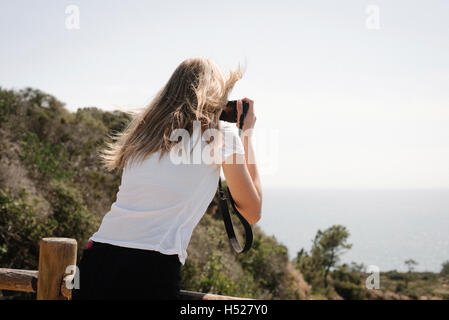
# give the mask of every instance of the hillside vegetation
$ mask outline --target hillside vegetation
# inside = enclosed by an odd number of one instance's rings
[[[403,263],[408,267],[408,272],[399,272],[395,270],[386,272],[382,272],[371,270],[362,263],[340,264],[341,255],[353,246],[348,242],[350,235],[349,230],[341,225],[334,225],[322,231],[318,230],[312,242],[312,246],[309,252],[301,249],[293,261],[294,265],[311,287],[311,299],[362,300],[366,299],[379,300],[408,300],[412,299],[431,300],[449,299],[449,261],[443,263],[441,273],[421,272],[414,272],[414,267],[420,263],[410,258]]]
[[[63,104],[54,97],[38,90],[29,88],[18,91],[0,89],[0,268],[37,269],[38,259],[38,241],[44,237],[70,237],[78,240],[80,254],[89,237],[98,227],[102,217],[107,213],[115,199],[120,183],[121,172],[108,173],[101,168],[96,152],[103,146],[108,133],[122,130],[131,118],[128,114],[119,111],[108,112],[95,108],[84,108],[72,113],[65,109]],[[182,289],[219,294],[266,299],[309,299],[309,287],[299,272],[288,259],[287,249],[273,238],[267,236],[256,226],[254,230],[254,245],[249,253],[237,256],[230,248],[222,220],[217,213],[216,198],[193,233],[188,250],[189,256],[183,270]],[[20,298],[34,298],[31,294],[4,292],[5,296],[15,295]]]

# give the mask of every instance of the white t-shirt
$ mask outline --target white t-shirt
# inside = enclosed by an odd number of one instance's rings
[[[193,163],[174,163],[170,155],[166,154],[159,160],[160,153],[156,152],[140,163],[125,166],[122,175],[121,185],[117,194],[117,199],[112,205],[110,210],[104,217],[98,231],[91,236],[90,240],[124,247],[153,250],[166,254],[177,254],[183,266],[187,257],[187,248],[193,231],[205,212],[216,192],[220,173],[221,162],[202,161]],[[238,129],[235,124],[219,121],[220,132],[224,134],[224,143],[219,150],[223,160],[234,153],[244,154],[244,148],[238,133]],[[199,148],[200,144],[190,142],[191,150]],[[208,144],[201,138],[201,151]],[[192,137],[191,142],[198,141]]]

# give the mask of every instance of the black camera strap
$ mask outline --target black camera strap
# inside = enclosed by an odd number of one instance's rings
[[[251,248],[253,240],[253,235],[251,226],[244,217],[240,214],[235,205],[234,201],[230,192],[229,188],[226,188],[228,198],[223,189],[220,176],[219,181],[219,210],[223,218],[226,230],[230,243],[234,250],[238,253],[242,253],[247,251]],[[229,211],[229,208],[227,198],[231,204],[233,213],[236,214],[239,219],[244,227],[245,231],[245,244],[243,249],[237,239],[235,234],[234,229]]]
[[[227,196],[226,195],[221,182],[221,177],[219,177],[219,210],[223,218],[227,234],[231,245],[235,252],[240,253],[246,252],[251,248],[253,240],[253,234],[251,225],[247,221],[240,213],[237,209],[229,189],[229,187],[226,188]],[[235,215],[237,215],[243,226],[245,231],[245,243],[243,249],[236,237],[230,214],[228,203],[228,199],[231,204],[232,210]],[[239,125],[240,123],[239,130],[241,131],[243,127],[244,119],[249,107],[249,103],[243,102],[243,114],[241,114],[240,120]],[[234,102],[235,116],[235,122],[237,122],[237,101],[231,101]]]

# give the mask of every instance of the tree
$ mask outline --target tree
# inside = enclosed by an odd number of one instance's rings
[[[294,264],[304,277],[304,279],[314,288],[316,284],[319,286],[322,273],[322,268],[320,258],[316,256],[314,257],[303,249],[301,249],[297,254],[297,256],[294,261]]]
[[[347,240],[350,234],[346,227],[339,225],[335,225],[323,231],[319,230],[318,231],[313,242],[311,253],[313,260],[319,260],[323,270],[324,270],[324,287],[327,288],[328,284],[327,280],[330,269],[336,266],[340,259],[340,255],[346,250],[351,248],[352,244],[348,243]]]
[[[449,277],[449,260],[447,261],[445,261],[442,265],[441,275],[443,275]]]
[[[418,265],[418,263],[416,261],[412,259],[409,259],[404,262],[408,269],[409,274],[410,273],[414,271],[414,267]]]
[[[364,263],[360,263],[352,262],[351,263],[349,267],[349,268],[351,271],[355,271],[359,273],[365,273],[367,268],[366,267]]]
[[[414,271],[414,267],[418,265],[418,264],[415,260],[411,259],[409,259],[404,262],[408,269],[408,274],[406,278],[405,287],[406,288],[408,288],[409,281],[411,280],[412,272]]]

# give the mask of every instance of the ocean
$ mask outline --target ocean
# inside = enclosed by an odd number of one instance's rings
[[[349,242],[353,244],[352,248],[342,255],[341,263],[357,262],[379,267],[381,272],[391,270],[406,271],[405,260],[412,259],[418,262],[415,271],[426,271],[439,272],[443,262],[449,260],[449,189],[409,190],[343,190],[283,189],[265,188],[262,217],[258,224],[264,232],[275,237],[278,241],[287,246],[290,258],[294,257],[301,248],[310,250],[313,239],[318,229],[323,230],[333,225],[338,224],[346,226],[350,233]]]

